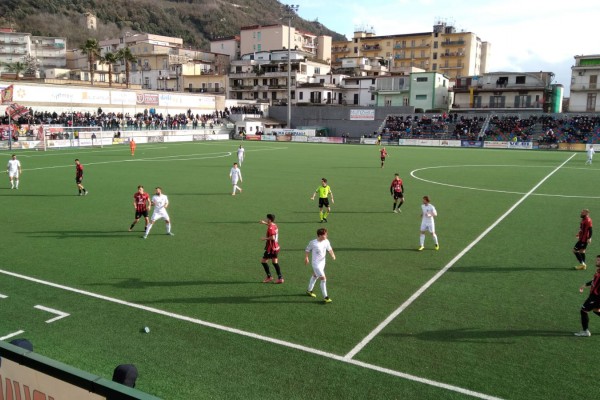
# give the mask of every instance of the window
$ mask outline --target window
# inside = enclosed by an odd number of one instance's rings
[[[257,40],[260,41],[261,39],[261,32],[258,32],[257,35]]]
[[[299,92],[299,100],[303,100],[303,92]]]
[[[373,93],[371,96],[371,101],[374,101],[375,100],[375,96]]]
[[[427,100],[427,96],[426,94],[422,94],[420,95],[416,95],[416,100]]]
[[[597,75],[590,75],[589,78],[589,89],[596,89],[597,87]]]
[[[435,41],[434,44],[434,49],[437,49],[438,47],[438,41]],[[436,36],[437,38],[437,33]]]
[[[525,76],[516,76],[516,80],[515,83],[518,84],[525,84],[526,78]]]
[[[432,66],[432,70],[435,71],[437,70],[437,63],[433,63]]]
[[[596,93],[588,93],[587,97],[586,106],[586,111],[591,112],[595,111],[596,105],[597,96]]]
[[[527,95],[517,95],[516,97],[515,95],[515,100],[514,107],[517,108],[523,108],[530,107],[531,103],[531,96]]]
[[[505,97],[503,96],[491,96],[490,99],[489,107],[494,108],[504,108],[505,102]]]
[[[354,94],[353,97],[353,104],[359,104],[359,96],[358,94]]]
[[[428,81],[428,77],[417,77],[416,81],[419,82],[426,82]]]
[[[315,73],[316,74],[320,74],[320,67],[316,67],[315,70],[314,74]]]
[[[437,52],[434,52],[433,55],[433,59],[436,60],[437,58]]]
[[[411,47],[415,47],[415,40],[411,40]]]
[[[257,51],[261,51],[262,50],[262,46],[263,45],[259,44],[257,46]]]

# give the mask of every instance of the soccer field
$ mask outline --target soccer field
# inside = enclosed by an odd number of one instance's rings
[[[2,211],[0,286],[0,338],[26,337],[33,343],[35,352],[109,379],[116,364],[134,363],[140,372],[136,388],[166,399],[465,399],[469,398],[536,399],[589,397],[593,367],[600,354],[595,345],[600,335],[600,319],[590,314],[592,338],[575,338],[572,333],[580,330],[579,310],[587,295],[578,293],[579,285],[592,279],[595,255],[600,252],[595,240],[588,248],[587,271],[574,271],[577,262],[571,251],[578,230],[580,209],[589,208],[594,220],[600,195],[600,167],[584,165],[584,153],[502,150],[389,147],[385,168],[380,168],[377,146],[247,142],[241,195],[231,196],[229,173],[239,142],[198,142],[181,144],[138,145],[134,159],[126,147],[16,153],[24,167],[19,190],[10,190],[6,173],[0,184]],[[128,233],[134,214],[132,195],[141,183],[151,195],[158,185],[169,198],[173,237],[165,235],[164,221],[157,221],[147,240],[142,240],[143,221]],[[327,259],[327,288],[333,303],[324,304],[317,283],[315,300],[305,294],[312,268],[304,265],[304,248],[324,225],[338,260]],[[285,280],[283,285],[263,284],[264,272],[260,263],[266,226],[257,223],[269,213],[275,214],[281,248],[279,260]],[[424,251],[418,251],[421,204],[423,195],[428,195],[437,209],[436,228],[441,247],[436,251],[428,234]],[[327,224],[319,224],[318,202],[309,200],[323,177],[328,178],[335,200]],[[406,199],[400,214],[393,214],[389,187],[396,171],[404,181]],[[81,159],[88,196],[77,196],[74,159]],[[40,305],[69,315],[46,324],[56,315],[35,307]]]

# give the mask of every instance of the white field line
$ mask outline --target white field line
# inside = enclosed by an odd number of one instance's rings
[[[10,338],[21,334],[25,332],[26,331],[20,330],[15,332],[14,332],[3,337],[0,337],[0,340],[3,341]]]
[[[51,323],[58,320],[66,317],[70,315],[69,313],[64,312],[50,308],[43,306],[39,305],[35,305],[34,308],[51,313],[57,315],[56,317],[50,319],[45,321],[47,323]]]
[[[9,297],[6,295],[0,294],[0,299],[5,299]]]
[[[408,380],[456,392],[478,398],[488,400],[503,400],[500,398],[491,396],[456,386],[443,383],[385,368],[371,364],[349,359],[345,357],[313,348],[282,340],[265,336],[242,330],[225,326],[186,316],[110,297],[70,287],[12,272],[0,269],[0,273],[28,281],[94,298],[160,315],[179,320],[255,339],[271,343],[342,362],[360,367],[369,369]],[[4,338],[15,336],[24,332],[20,331]]]
[[[545,166],[534,166],[512,165],[453,165],[451,166],[438,166],[421,168],[411,171],[410,175],[414,178],[421,181],[433,184],[461,189],[510,194],[519,194],[524,196],[525,192],[504,191],[502,190],[481,188],[465,186],[449,184],[426,179],[416,176],[415,172],[431,169],[462,167],[508,167],[539,168],[549,168]],[[549,194],[539,193],[533,193],[532,196],[549,197],[574,198],[595,199],[599,199],[600,196],[590,196],[568,195]],[[591,170],[586,168],[579,168],[573,167],[564,169],[576,169]]]
[[[196,160],[211,159],[228,157],[232,156],[233,152],[218,152],[214,153],[206,153],[184,154],[168,156],[152,157],[147,158],[129,159],[106,161],[85,163],[85,165],[95,165],[132,162],[143,162],[147,161],[152,162],[161,162],[166,161],[173,162],[177,161]],[[73,163],[68,165],[48,166],[35,168],[23,169],[23,171],[31,171],[62,168],[73,168]],[[259,151],[266,151],[283,150],[287,148],[281,147],[283,148],[267,148],[250,150],[254,152]],[[174,158],[176,157],[183,157],[181,158]]]
[[[577,154],[574,154],[552,171],[539,182],[484,231],[472,242],[439,271],[428,281],[421,287],[408,299],[373,330],[349,352],[345,355],[344,359],[351,359],[367,345],[374,338],[398,316],[418,298],[442,276],[457,262],[478,243],[492,230],[510,214],[538,188]]]

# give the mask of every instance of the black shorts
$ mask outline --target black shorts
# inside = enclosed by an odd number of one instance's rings
[[[81,177],[77,176],[75,180],[77,184],[81,184],[83,179],[82,175]]]
[[[394,192],[393,195],[394,200],[403,199],[404,195],[403,197],[403,192]]]
[[[263,258],[266,259],[277,259],[279,251],[273,252],[264,251]]]
[[[600,298],[596,296],[589,296],[586,300],[582,306],[582,310],[587,312],[600,308]]]
[[[136,209],[135,215],[135,219],[138,219],[142,217],[143,216],[144,218],[148,218],[148,212],[147,210],[143,211],[137,211]]]
[[[585,250],[587,247],[588,243],[587,241],[583,242],[582,241],[578,241],[575,245],[573,249],[574,251],[578,251]]]
[[[329,199],[327,198],[319,198],[319,208],[325,207],[329,207]]]
[[[384,162],[386,159],[386,157],[381,157],[381,161]]]

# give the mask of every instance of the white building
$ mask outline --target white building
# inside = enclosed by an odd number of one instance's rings
[[[600,55],[582,55],[580,56],[575,56],[575,64],[572,68],[572,73],[570,90],[569,111],[574,112],[600,112],[600,103],[597,98],[600,97],[600,87],[598,83],[598,77],[600,74]]]

